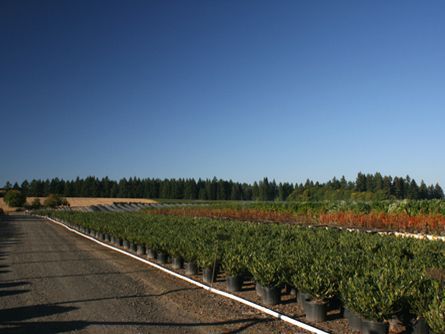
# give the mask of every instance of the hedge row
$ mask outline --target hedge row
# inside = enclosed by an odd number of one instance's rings
[[[286,225],[245,223],[197,218],[152,215],[137,213],[99,213],[57,212],[51,211],[43,214],[144,245],[152,249],[168,253],[173,256],[182,256],[186,262],[196,261],[202,268],[210,267],[216,259],[228,275],[248,274],[263,286],[272,287],[287,284],[301,291],[309,293],[316,299],[324,301],[339,297],[344,306],[367,319],[382,321],[401,313],[425,317],[435,333],[445,333],[445,294],[442,281],[445,268],[445,243],[438,241],[430,241],[400,238],[375,234],[342,231],[334,229],[312,228]]]

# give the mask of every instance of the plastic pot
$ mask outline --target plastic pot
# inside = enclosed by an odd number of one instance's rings
[[[227,276],[227,289],[232,292],[241,291],[244,279],[245,278],[241,275],[237,275],[233,276]]]
[[[168,255],[167,254],[163,252],[159,252],[158,254],[157,252],[157,256],[156,258],[160,264],[166,264],[167,262]]]
[[[145,254],[145,246],[140,244],[138,244],[137,247],[136,253],[141,256]]]
[[[309,293],[298,291],[297,294],[297,303],[303,308],[306,301],[307,300],[312,298],[311,294]]]
[[[129,249],[130,245],[129,241],[127,240],[123,240],[123,248],[125,249]]]
[[[262,300],[263,303],[267,305],[275,305],[280,303],[281,301],[281,289],[278,287],[262,287],[263,291]]]
[[[264,291],[263,287],[260,283],[256,282],[255,289],[257,296],[258,296],[262,298],[263,294],[264,296]]]
[[[362,334],[387,334],[389,330],[389,325],[388,323],[371,320],[363,319],[362,322],[361,330]]]
[[[304,307],[304,311],[306,316],[306,319],[311,322],[322,322],[326,321],[327,313],[327,302],[321,302],[313,300],[306,300],[303,307]]]
[[[217,269],[212,267],[206,267],[208,268],[203,268],[203,280],[208,283],[211,283],[216,281],[217,275]]]
[[[157,256],[157,254],[155,250],[151,248],[147,248],[147,258],[151,259],[155,259]]]
[[[130,250],[131,252],[135,252],[137,251],[137,247],[136,242],[135,244],[132,240],[130,243]]]
[[[426,322],[426,320],[422,317],[420,317],[413,322],[412,327],[412,334],[429,334],[430,332],[429,327]]]
[[[185,274],[188,275],[196,275],[198,271],[198,267],[196,263],[194,262],[185,262],[184,264],[185,270]]]
[[[354,312],[346,308],[344,308],[344,317],[348,320],[349,326],[352,331],[361,331],[362,325],[362,318]]]
[[[172,265],[173,269],[182,269],[183,267],[183,258],[179,256],[175,257],[173,257],[172,260]]]

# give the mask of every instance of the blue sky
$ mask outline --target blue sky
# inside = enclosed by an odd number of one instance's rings
[[[117,178],[133,176],[146,177],[214,177],[252,182],[265,176],[281,181],[301,182],[307,178],[322,181],[343,175],[352,180],[359,171],[411,177],[445,185],[444,125],[445,121],[445,3],[441,1],[88,1],[12,1],[0,1],[0,102],[2,145],[0,164],[0,183],[34,178],[102,176]]]

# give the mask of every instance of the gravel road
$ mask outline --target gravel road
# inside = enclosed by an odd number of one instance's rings
[[[74,234],[59,226],[44,220],[24,215],[14,215],[0,220],[0,333],[9,333],[173,333],[299,333],[296,328],[262,314],[257,311],[190,285],[128,257],[103,247]]]

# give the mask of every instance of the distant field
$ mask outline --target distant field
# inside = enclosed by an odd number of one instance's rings
[[[110,205],[114,203],[129,203],[127,202],[136,203],[158,203],[155,201],[150,199],[138,198],[97,198],[75,197],[67,197],[68,202],[69,202],[71,207],[79,207],[95,205]],[[11,211],[15,210],[10,208],[4,203],[3,198],[0,198],[0,207],[6,212]],[[31,203],[35,197],[28,197],[27,200],[28,203]],[[41,201],[42,204],[45,199],[45,197],[38,197]]]

